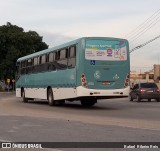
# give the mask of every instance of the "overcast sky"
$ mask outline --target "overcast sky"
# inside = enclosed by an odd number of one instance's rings
[[[154,26],[139,38],[133,37],[135,33],[131,33],[132,31],[150,17],[157,11],[160,9],[160,0],[95,0],[0,0],[0,26],[5,24],[8,22],[23,28],[26,31],[32,30],[38,32],[40,36],[43,36],[43,41],[47,43],[51,47],[52,47],[77,38],[86,36],[88,37],[92,36],[96,36],[124,38],[129,40],[131,49],[159,35],[160,35],[160,22],[157,21],[160,20],[159,13],[155,17],[155,22],[157,22]],[[152,68],[154,64],[160,63],[160,38],[155,41],[142,48],[131,53],[131,69],[144,70],[148,70]],[[143,27],[145,31],[145,24]],[[135,39],[135,41],[131,41]]]

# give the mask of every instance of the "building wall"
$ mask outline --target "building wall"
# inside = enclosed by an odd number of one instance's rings
[[[158,82],[160,81],[156,79],[160,76],[160,65],[154,65],[154,80]]]
[[[131,71],[130,74],[130,81],[131,87],[135,84],[141,82],[154,82],[154,73],[153,72],[149,72],[139,73],[135,71]]]
[[[141,82],[153,82],[155,81],[160,88],[160,80],[156,79],[159,77],[160,77],[160,64],[157,65],[156,63],[153,67],[153,70],[149,71],[150,72],[146,72],[140,73],[141,72],[131,71],[130,74],[130,80],[131,86],[134,84]]]

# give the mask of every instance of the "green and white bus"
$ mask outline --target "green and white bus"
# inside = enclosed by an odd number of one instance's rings
[[[97,103],[97,99],[119,98],[124,97],[128,97],[130,88],[129,83],[130,66],[129,47],[128,41],[124,39],[99,37],[85,37],[64,44],[25,56],[17,60],[17,67],[16,93],[16,97],[22,97],[24,102],[28,102],[29,99],[43,99],[48,100],[49,105],[63,104],[66,101],[81,101],[81,104],[85,106],[92,106]]]

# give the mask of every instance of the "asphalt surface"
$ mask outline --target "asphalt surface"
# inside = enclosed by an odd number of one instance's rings
[[[68,142],[159,142],[160,138],[160,103],[153,100],[149,102],[144,101],[139,103],[135,102],[129,102],[127,98],[124,99],[100,100],[98,102],[94,107],[86,108],[81,106],[79,102],[71,103],[66,102],[66,105],[53,107],[48,106],[47,101],[31,101],[28,103],[23,103],[21,98],[16,98],[14,93],[0,93],[0,142]],[[59,148],[57,149],[49,149],[52,150],[108,150],[106,149],[83,149],[75,149]],[[126,150],[124,149],[107,149],[110,150]]]

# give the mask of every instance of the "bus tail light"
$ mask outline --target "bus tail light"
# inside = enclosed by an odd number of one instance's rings
[[[88,88],[87,83],[87,81],[84,73],[82,73],[81,78],[81,83],[83,87]]]
[[[130,74],[127,74],[124,85],[124,87],[128,87],[130,82],[129,75]]]

